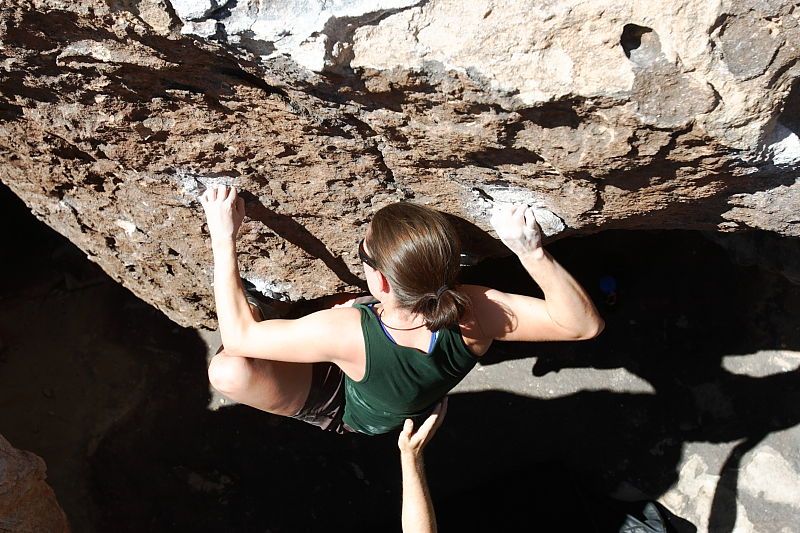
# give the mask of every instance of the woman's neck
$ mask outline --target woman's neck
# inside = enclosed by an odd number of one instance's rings
[[[387,302],[380,302],[377,307],[379,312],[380,320],[388,327],[407,329],[415,328],[424,326],[424,320],[421,315],[413,313],[408,310],[393,306]]]

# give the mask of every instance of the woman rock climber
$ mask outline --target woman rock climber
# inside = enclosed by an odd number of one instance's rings
[[[323,310],[295,320],[264,319],[244,291],[237,264],[235,238],[244,217],[244,203],[234,188],[219,186],[208,189],[201,197],[211,238],[214,258],[214,292],[220,332],[224,349],[213,358],[208,370],[211,384],[229,399],[275,414],[293,417],[337,433],[356,432],[373,435],[401,428],[407,418],[421,420],[469,372],[494,341],[547,341],[588,339],[600,334],[605,324],[580,284],[543,249],[541,231],[531,208],[519,206],[495,210],[491,222],[499,237],[516,255],[544,294],[544,299],[503,292],[482,286],[458,284],[460,245],[454,229],[440,212],[412,203],[395,203],[376,212],[358,249],[368,286],[375,302]]]

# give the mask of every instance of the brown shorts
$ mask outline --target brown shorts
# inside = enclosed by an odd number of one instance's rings
[[[323,430],[343,434],[356,431],[343,422],[344,408],[344,375],[342,371],[337,365],[327,362],[312,363],[312,380],[308,398],[300,411],[291,417],[316,426]]]

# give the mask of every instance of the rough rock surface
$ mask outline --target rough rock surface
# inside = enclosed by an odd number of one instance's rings
[[[11,531],[19,533],[49,532],[56,533],[69,531],[66,516],[59,506],[54,493],[45,480],[46,468],[43,459],[30,452],[22,451],[15,448],[4,438],[0,434],[0,531]]]
[[[276,298],[293,301],[357,289],[360,283],[355,247],[372,212],[386,203],[407,199],[431,204],[462,219],[467,240],[479,255],[496,252],[496,243],[487,237],[487,211],[493,202],[528,202],[549,212],[547,234],[563,236],[615,228],[691,228],[721,231],[760,229],[800,237],[799,137],[800,10],[789,0],[751,2],[682,0],[670,3],[551,1],[531,9],[514,2],[431,0],[233,2],[145,0],[6,0],[0,18],[0,177],[45,221],[73,241],[115,278],[181,324],[214,326],[210,293],[211,257],[196,196],[211,182],[233,183],[246,191],[248,217],[241,238],[241,263],[247,277]]]

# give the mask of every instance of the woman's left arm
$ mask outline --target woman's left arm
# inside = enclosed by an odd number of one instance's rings
[[[214,294],[221,340],[228,354],[292,362],[310,362],[336,360],[338,352],[346,352],[346,343],[350,341],[348,335],[342,335],[342,330],[360,332],[360,329],[342,328],[342,322],[354,319],[359,320],[359,312],[351,308],[320,311],[297,320],[266,320],[258,323],[253,317],[243,291],[238,265],[236,249],[236,237],[244,217],[244,203],[233,187],[209,187],[200,199],[205,212],[212,243],[214,262]]]

